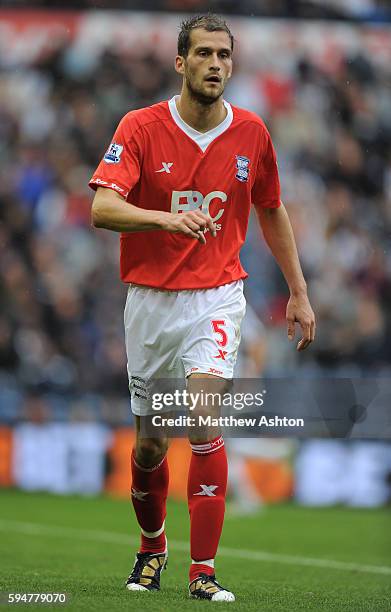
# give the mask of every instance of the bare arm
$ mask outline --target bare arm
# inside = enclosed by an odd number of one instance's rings
[[[295,333],[295,322],[299,323],[302,329],[303,335],[297,346],[298,351],[304,350],[315,338],[315,317],[307,295],[307,286],[302,272],[292,228],[285,208],[283,204],[277,209],[257,209],[258,216],[265,239],[281,270],[289,287],[290,293],[286,314],[287,321],[288,339],[293,340]]]
[[[182,233],[205,244],[206,240],[204,234],[205,229],[209,229],[214,237],[216,236],[215,226],[210,217],[198,211],[192,211],[181,214],[175,214],[168,212],[142,209],[125,201],[125,199],[112,189],[98,187],[92,204],[91,217],[93,227],[108,229],[117,232],[132,232],[156,230],[163,230],[174,233]]]

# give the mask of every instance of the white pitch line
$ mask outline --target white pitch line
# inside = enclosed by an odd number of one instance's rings
[[[383,575],[391,575],[391,566],[366,565],[334,560],[273,553],[265,551],[255,551],[237,548],[218,547],[218,555],[237,559],[305,566]],[[140,542],[138,537],[113,532],[89,530],[81,530],[68,527],[52,526],[34,523],[5,520],[0,520],[0,529],[4,532],[14,532],[29,535],[73,538],[106,543],[137,546]],[[169,539],[169,549],[189,553],[189,543]]]

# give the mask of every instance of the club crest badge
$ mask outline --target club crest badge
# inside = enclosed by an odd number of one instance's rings
[[[112,143],[111,143],[104,156],[104,161],[109,164],[116,164],[120,162],[121,156],[123,150],[123,146],[114,142]]]
[[[239,181],[243,182],[247,182],[248,180],[250,170],[249,166],[250,162],[249,158],[240,155],[236,155],[236,177]]]

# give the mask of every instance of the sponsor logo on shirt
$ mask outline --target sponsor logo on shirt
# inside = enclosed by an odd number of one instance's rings
[[[249,158],[240,155],[236,155],[236,177],[239,181],[243,182],[247,182],[248,180],[250,170],[249,167],[250,162]]]
[[[207,215],[209,214],[209,208],[213,200],[220,200],[223,205],[226,202],[228,197],[227,194],[221,191],[213,191],[204,196],[198,191],[173,191],[171,201],[171,213],[181,213],[199,209],[203,213]],[[213,222],[215,222],[221,218],[224,212],[224,206],[221,205],[220,209],[214,217],[211,216]],[[220,230],[221,229],[221,225],[217,224],[215,229]]]
[[[121,156],[123,150],[123,146],[114,142],[112,143],[111,143],[104,156],[104,161],[109,164],[116,164],[120,162]]]

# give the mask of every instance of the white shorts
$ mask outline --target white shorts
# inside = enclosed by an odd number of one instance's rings
[[[232,379],[240,340],[240,326],[245,313],[246,303],[243,292],[243,281],[239,280],[232,283],[209,289],[173,291],[160,290],[134,285],[129,286],[124,314],[125,336],[129,385],[133,413],[137,415],[151,414],[151,409],[146,390],[150,381],[170,378],[183,379],[194,372],[211,374],[227,379]]]

